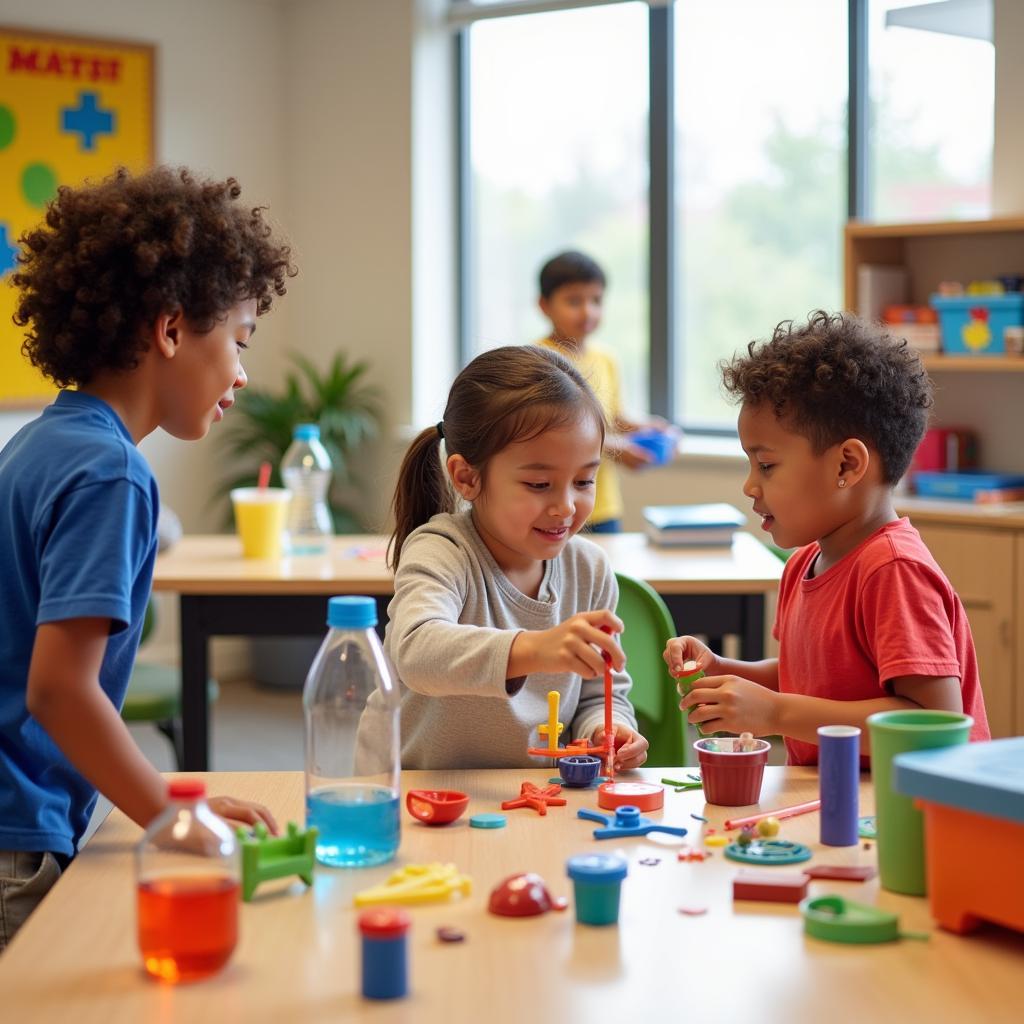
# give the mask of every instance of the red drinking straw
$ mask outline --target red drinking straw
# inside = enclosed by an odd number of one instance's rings
[[[272,469],[270,461],[263,461],[259,468],[257,485],[259,490],[266,490],[268,486]]]

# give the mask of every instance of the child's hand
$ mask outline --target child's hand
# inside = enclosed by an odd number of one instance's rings
[[[525,631],[518,634],[513,642],[509,661],[510,673],[514,675],[567,672],[576,673],[587,679],[603,676],[605,666],[603,651],[610,656],[612,668],[619,672],[625,665],[625,656],[612,635],[603,631],[602,627],[607,626],[613,634],[621,632],[624,628],[621,620],[608,610],[578,613],[552,629],[540,631]]]
[[[685,661],[696,661],[698,669],[708,675],[717,674],[719,670],[717,657],[708,646],[690,635],[669,640],[662,657],[668,666],[670,674],[675,678],[687,674],[683,668]]]
[[[279,831],[277,823],[271,812],[263,805],[226,796],[210,797],[207,802],[213,812],[232,823],[241,823],[247,825],[254,825],[261,821],[265,823],[272,835],[278,835]]]
[[[654,454],[647,449],[629,442],[625,442],[618,447],[615,453],[616,461],[632,471],[636,469],[651,465],[654,461]]]
[[[616,751],[615,764],[616,770],[640,767],[646,760],[649,743],[647,739],[624,724],[613,722],[614,742]],[[605,728],[601,726],[592,733],[591,742],[599,746],[604,744]]]
[[[757,736],[779,734],[779,693],[750,680],[734,675],[719,675],[702,678],[680,703],[680,709],[688,713],[688,722],[705,726],[707,732],[722,731],[733,733],[750,732]]]

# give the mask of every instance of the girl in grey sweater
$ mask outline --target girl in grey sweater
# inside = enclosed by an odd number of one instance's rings
[[[397,574],[384,645],[401,681],[402,766],[415,769],[536,767],[525,750],[538,744],[537,725],[547,718],[547,692],[558,689],[568,737],[603,743],[603,655],[607,651],[613,668],[613,712],[617,768],[637,767],[646,760],[647,741],[637,732],[622,651],[612,635],[624,628],[614,613],[618,596],[615,577],[602,550],[577,535],[594,505],[594,480],[604,440],[604,419],[598,400],[576,369],[557,353],[531,346],[510,346],[483,353],[460,373],[451,389],[443,420],[416,437],[403,461],[393,503],[396,523],[389,556]]]

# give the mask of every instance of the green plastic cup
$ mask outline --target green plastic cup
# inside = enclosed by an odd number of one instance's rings
[[[974,721],[969,715],[945,711],[921,709],[880,712],[867,717],[871,748],[871,770],[874,784],[877,822],[877,847],[880,883],[888,891],[919,896],[926,895],[923,819],[921,812],[915,808],[913,798],[896,793],[892,787],[893,760],[896,755],[910,751],[966,744]]]

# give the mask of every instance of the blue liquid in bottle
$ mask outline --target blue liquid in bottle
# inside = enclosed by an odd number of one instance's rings
[[[316,860],[331,866],[342,867],[371,866],[389,861],[395,856],[400,840],[400,812],[398,795],[386,787],[353,784],[317,788],[307,795],[307,825],[316,827],[319,832],[316,848]]]

